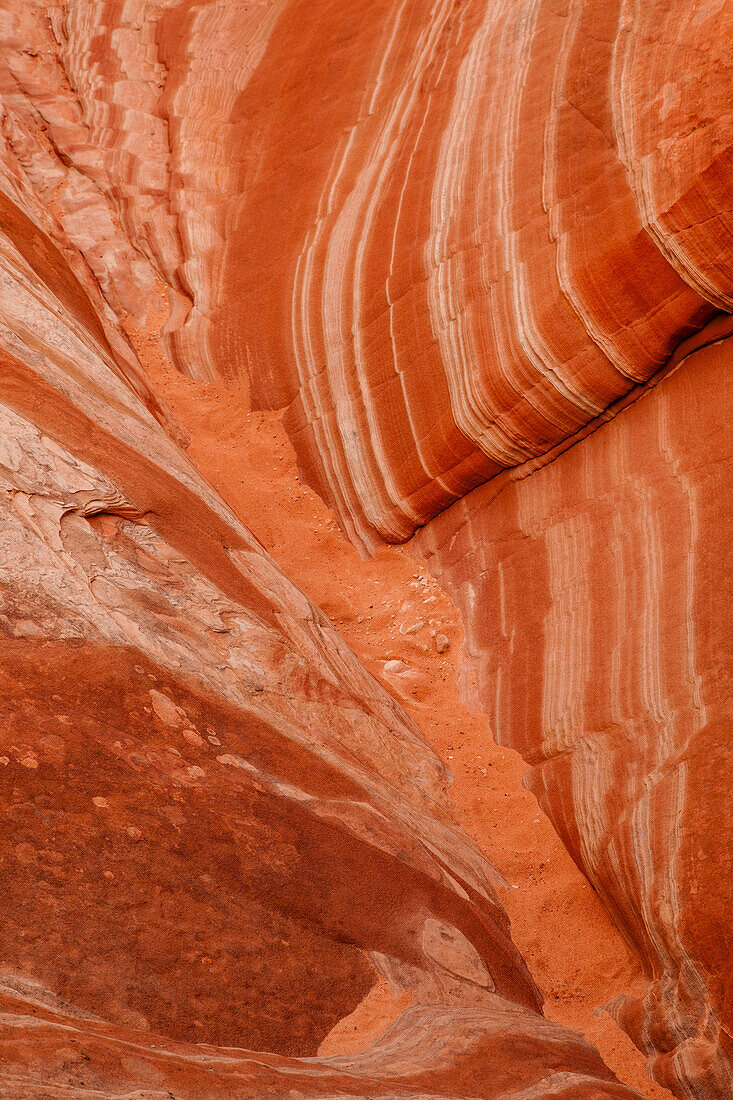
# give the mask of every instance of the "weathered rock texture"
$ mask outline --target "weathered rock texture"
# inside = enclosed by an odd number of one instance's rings
[[[446,815],[444,770],[402,710],[366,672],[320,612],[293,586],[170,440],[177,428],[152,397],[135,358],[77,252],[57,248],[34,220],[45,216],[21,178],[3,179],[0,245],[0,692],[2,716],[0,743],[3,889],[0,904],[0,1095],[7,1097],[293,1097],[560,1097],[566,1100],[629,1100],[636,1094],[617,1081],[583,1037],[542,1019],[539,993],[509,936],[508,921],[491,885],[492,868]],[[413,999],[380,1042],[354,1057],[315,1058],[321,1040],[370,990],[379,971]]]
[[[537,0],[524,4],[499,0],[352,0],[271,0],[243,9],[238,1],[140,0],[122,5],[48,2],[43,8],[4,2],[2,90],[6,152],[43,200],[52,201],[66,236],[80,248],[110,301],[142,318],[161,279],[172,302],[168,348],[181,369],[197,377],[251,374],[258,400],[289,407],[289,425],[308,475],[333,502],[355,539],[401,539],[485,478],[549,449],[660,367],[680,340],[731,301],[731,7],[716,0],[685,3],[666,0]]]
[[[733,591],[729,488],[733,474],[733,344],[726,341],[693,353],[678,369],[595,432],[542,468],[518,469],[476,491],[432,523],[418,543],[463,613],[469,640],[465,674],[467,690],[489,714],[497,739],[518,749],[531,765],[528,782],[574,857],[609,905],[617,922],[650,963],[655,979],[643,1003],[616,1003],[615,1016],[650,1057],[656,1079],[688,1096],[731,1095],[733,840],[731,707],[733,703],[730,656]]]
[[[193,852],[206,854],[218,944],[232,923],[259,926],[249,907],[211,868],[251,859],[273,932],[289,951],[298,935],[277,923],[297,896],[297,924],[318,925],[307,951],[333,969],[335,1017],[357,1001],[370,981],[361,950],[397,958],[419,997],[436,998],[442,976],[424,920],[461,930],[463,978],[450,979],[461,1012],[467,959],[500,971],[499,991],[531,1011],[534,998],[472,852],[431,815],[441,778],[404,719],[195,475],[156,423],[177,431],[156,408],[116,318],[143,322],[152,303],[168,302],[167,350],[181,370],[197,377],[248,378],[259,403],[283,408],[308,479],[333,503],[352,539],[367,547],[405,539],[433,519],[420,542],[466,612],[477,695],[493,714],[498,737],[522,749],[533,766],[533,783],[570,848],[652,968],[656,984],[643,1006],[619,1006],[616,1014],[683,1097],[725,1098],[730,1092],[728,350],[698,351],[649,396],[620,413],[622,403],[709,323],[703,341],[722,335],[733,302],[732,7],[721,0],[273,0],[0,3],[2,222],[7,226],[1,285],[9,578],[8,617],[32,730],[78,708],[85,718],[63,744],[20,744],[7,757],[30,785],[41,781],[63,748],[87,797],[74,911],[89,921],[92,865],[103,875],[93,830],[128,828],[121,806],[144,791],[146,812],[167,806],[179,858],[193,877]],[[84,1007],[119,1026],[145,1022],[176,1039],[258,1043],[248,1036],[246,997],[225,1011],[210,991],[192,1022],[161,973],[155,1007],[106,932],[83,977]],[[312,1053],[327,1025],[314,961],[302,1000],[314,1018],[285,1008],[274,988],[277,1054]],[[32,977],[64,997],[49,905],[29,925],[39,931]],[[395,898],[373,928],[353,868],[375,859]],[[71,882],[73,866],[20,837],[20,865],[43,882]],[[158,928],[161,939],[183,902],[162,886],[155,919],[130,917],[130,935]],[[139,877],[155,881],[163,833],[140,826]],[[264,742],[300,746],[248,770],[256,714]],[[140,651],[130,677],[110,696],[110,647],[115,655]],[[243,993],[240,971],[217,956],[221,985]],[[273,813],[279,830],[266,850],[259,832]],[[30,813],[56,812],[14,786]],[[135,948],[142,961],[158,957],[155,940]],[[226,803],[236,783],[249,809]],[[381,869],[400,852],[399,875]]]

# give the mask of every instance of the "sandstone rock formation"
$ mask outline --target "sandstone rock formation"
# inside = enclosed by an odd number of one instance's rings
[[[560,1097],[566,1100],[630,1100],[636,1093],[620,1084],[583,1037],[542,1019],[539,994],[509,935],[508,920],[493,890],[491,866],[446,815],[445,768],[423,743],[406,715],[361,666],[325,618],[285,576],[170,440],[180,433],[149,391],[140,366],[78,254],[57,248],[34,220],[34,196],[8,173],[4,181],[0,243],[0,481],[2,485],[0,589],[2,861],[0,1095],[8,1098],[277,1096]],[[320,1040],[367,995],[379,972],[413,999],[382,1039],[357,1056],[316,1058]]]
[[[733,472],[733,349],[730,339],[693,353],[677,370],[562,455],[496,479],[451,508],[420,535],[418,542],[463,613],[469,637],[465,687],[488,713],[497,739],[518,749],[530,764],[529,784],[574,857],[609,906],[616,921],[650,964],[655,979],[643,1003],[619,1002],[613,1008],[619,1021],[652,1058],[655,1078],[684,1095],[726,1097],[733,1087],[730,1068],[733,809],[729,795],[733,764],[730,645],[733,598],[729,489]]]
[[[245,7],[237,0],[52,0],[41,6],[0,0],[2,364],[6,668],[17,837],[14,858],[35,899],[10,936],[7,1010],[43,1016],[48,1032],[20,1027],[12,1090],[63,1089],[69,1079],[50,1057],[59,1029],[80,1028],[97,1052],[91,1089],[129,1088],[146,1078],[165,1096],[169,1061],[139,1037],[147,1025],[174,1042],[249,1045],[272,1052],[231,1070],[250,1093],[395,1094],[436,1095],[623,1095],[562,1074],[604,1075],[578,1041],[549,1035],[477,853],[441,818],[443,775],[402,714],[180,455],[178,427],[156,402],[122,330],[162,311],[168,355],[184,374],[249,381],[259,405],[282,409],[304,471],[360,548],[413,536],[465,614],[469,638],[468,686],[503,740],[525,753],[536,793],[571,851],[647,963],[655,981],[645,1002],[614,1007],[661,1080],[686,1098],[717,1100],[731,1093],[730,565],[728,551],[730,344],[693,351],[727,335],[733,290],[731,52],[733,9],[719,0],[433,0],[268,0]],[[374,977],[364,951],[418,1000],[383,1043],[350,1066],[286,1060],[315,1053],[320,1035],[359,1001]],[[266,1025],[241,977],[255,962],[214,953],[237,926],[288,952]],[[177,960],[159,945],[191,910],[190,966],[213,966],[193,1017]],[[511,1079],[485,1079],[486,1047],[521,1013]],[[394,893],[378,921],[357,891],[363,859]],[[206,1083],[183,1067],[184,1087],[228,1095],[220,1053],[207,1053]],[[49,777],[63,759],[78,783],[78,807],[59,807]],[[132,878],[160,887],[160,901],[143,890],[124,939],[120,928]],[[101,857],[125,836],[134,875]],[[291,982],[304,952],[311,963],[294,1013]],[[556,1080],[542,1085],[552,1044],[564,1049]],[[243,858],[260,899],[234,888]],[[433,1067],[438,1034],[449,1047],[447,1077]],[[133,1045],[134,1071],[111,1062],[120,1043]],[[38,845],[43,813],[64,844]],[[177,1058],[200,1065],[200,1048],[176,1046]],[[440,929],[452,929],[449,980]],[[475,979],[488,966],[497,994]],[[281,924],[295,905],[297,932]]]
[[[257,397],[272,406],[285,405],[306,473],[335,505],[355,539],[400,539],[499,469],[546,451],[659,368],[682,338],[731,301],[730,240],[731,8],[715,0],[689,4],[624,0],[540,0],[528,5],[487,0],[355,0],[346,7],[310,0],[273,0],[246,9],[234,0],[201,5],[177,0],[142,0],[124,5],[50,2],[42,8],[4,2],[2,90],[8,153],[44,201],[52,201],[65,233],[81,250],[109,300],[142,319],[157,281],[164,280],[171,305],[168,348],[181,369],[196,376],[251,374]]]

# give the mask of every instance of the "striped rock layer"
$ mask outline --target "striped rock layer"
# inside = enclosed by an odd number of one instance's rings
[[[143,372],[83,259],[69,242],[58,248],[41,228],[48,215],[5,165],[0,188],[0,798],[3,886],[0,902],[0,1096],[9,1100],[134,1097],[141,1100],[342,1097],[629,1100],[639,1095],[619,1083],[584,1037],[544,1020],[540,995],[510,937],[507,918],[491,884],[496,874],[476,847],[451,824],[445,791],[448,775],[396,702],[370,677],[324,617],[289,580],[198,474],[175,443],[177,428],[149,391]],[[409,1004],[380,1040],[354,1057],[316,1057],[322,1038],[367,995],[381,973]]]
[[[169,302],[168,351],[181,370],[197,378],[250,376],[257,401],[288,408],[287,422],[306,474],[335,507],[355,542],[399,541],[485,479],[550,449],[658,369],[682,339],[731,304],[733,249],[731,54],[733,11],[723,0],[412,0],[260,0],[243,8],[239,0],[100,0],[24,5],[2,0],[0,78],[6,160],[57,216],[56,227],[80,249],[111,305],[143,320],[156,288]]]
[[[42,7],[0,0],[1,192],[67,252],[78,274],[93,283],[119,373],[150,406],[142,377],[119,335],[115,314],[143,323],[152,303],[166,302],[165,346],[180,370],[196,378],[248,379],[259,404],[282,408],[303,469],[360,547],[408,539],[414,532],[467,617],[473,692],[495,720],[497,736],[525,752],[538,794],[576,858],[649,964],[656,983],[644,1004],[617,1006],[617,1015],[652,1061],[655,1074],[684,1097],[714,1100],[730,1095],[730,932],[729,735],[730,569],[727,563],[729,371],[723,349],[682,354],[725,333],[733,292],[732,7],[723,0],[466,0],[210,0],[51,0]],[[662,379],[651,395],[635,401],[651,378]]]
[[[518,468],[468,495],[419,533],[418,546],[462,611],[467,630],[466,693],[489,714],[496,739],[519,750],[531,766],[527,781],[575,859],[606,902],[616,922],[650,965],[653,981],[643,1002],[620,999],[610,1009],[648,1057],[652,1076],[681,1096],[722,1098],[733,1094],[733,969],[733,804],[729,795],[733,773],[733,669],[730,661],[733,596],[730,486],[733,479],[733,339],[698,349],[653,388],[640,388],[626,407],[553,460]]]

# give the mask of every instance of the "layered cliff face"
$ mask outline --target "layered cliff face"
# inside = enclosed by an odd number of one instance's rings
[[[48,1031],[21,1029],[12,1089],[61,1088],[69,1072],[50,1066],[58,1028],[82,1031],[96,1050],[93,1089],[139,1084],[141,1042],[152,1093],[181,1084],[205,1096],[237,1088],[316,1095],[622,1095],[582,1043],[552,1033],[536,1014],[536,992],[513,948],[485,864],[436,812],[444,775],[402,715],[170,443],[182,437],[151,393],[121,326],[142,325],[153,307],[165,316],[164,345],[177,368],[194,378],[247,379],[262,406],[281,408],[309,482],[333,505],[350,537],[364,550],[421,531],[416,544],[460,606],[468,626],[470,696],[491,715],[496,736],[531,764],[530,782],[571,852],[653,972],[645,1002],[614,1007],[618,1019],[648,1056],[657,1077],[684,1097],[725,1098],[733,1087],[730,1068],[730,564],[727,527],[731,345],[684,354],[729,332],[733,262],[730,102],[732,9],[718,0],[267,0],[0,3],[3,478],[7,480],[6,665],[13,733],[7,750],[24,887],[37,882],[33,906],[12,928],[7,1006],[34,1005]],[[292,1061],[311,1054],[374,981],[368,956],[418,1001],[386,1040],[352,1064]],[[128,1029],[151,1027],[166,1043],[212,1042],[275,1052],[222,1069],[222,1053],[176,1046],[179,1068]],[[195,1015],[178,959],[160,946],[190,912],[191,941],[180,949],[197,971]],[[235,928],[284,962],[278,982],[251,951],[243,961]],[[55,803],[53,768],[78,775],[78,806]],[[360,867],[385,884],[385,904],[377,918]],[[59,848],[38,845],[38,828],[70,833]],[[124,937],[119,910],[145,881]],[[489,1051],[509,1070],[489,1081],[482,1070]],[[103,867],[100,852],[128,846],[123,865]],[[119,1045],[132,1044],[137,1074],[119,1063]]]
[[[400,539],[496,471],[542,453],[656,371],[683,337],[730,300],[731,10],[725,3],[614,0],[508,3],[497,0],[358,0],[346,6],[327,1],[239,3],[141,2],[126,4],[49,3],[44,10],[5,4],[7,139],[35,186],[56,203],[65,231],[78,244],[109,296],[140,315],[159,276],[171,292],[170,353],[193,376],[251,374],[260,401],[289,407],[289,424],[309,476],[336,506],[355,539]]]
[[[712,0],[692,4],[596,0],[518,4],[487,0],[358,0],[348,5],[279,0],[254,5],[141,0],[126,4],[4,5],[2,88],[7,149],[44,201],[52,201],[64,231],[82,251],[109,299],[141,320],[161,279],[171,304],[168,350],[181,369],[195,377],[251,375],[259,401],[288,408],[289,424],[307,474],[338,510],[353,537],[369,545],[379,538],[400,539],[496,471],[542,453],[657,370],[682,338],[731,301],[730,7]]]
[[[730,340],[697,351],[655,388],[542,469],[519,470],[476,491],[432,523],[418,542],[463,613],[469,640],[464,684],[488,715],[498,741],[517,747],[531,766],[528,783],[578,863],[609,906],[616,921],[651,965],[654,980],[644,1002],[618,1001],[614,1015],[652,1059],[654,1077],[686,1096],[725,1096],[731,1094],[731,976],[733,811],[729,794],[733,763],[731,735],[731,607],[733,602],[729,487],[733,470],[733,347]]]
[[[583,1037],[542,1019],[539,994],[509,935],[508,920],[492,888],[492,868],[446,813],[446,772],[401,709],[359,664],[326,619],[286,577],[171,441],[182,433],[153,397],[136,358],[77,253],[56,247],[30,215],[46,216],[27,190],[23,210],[6,193],[23,181],[5,175],[0,242],[0,477],[3,497],[0,632],[3,726],[0,748],[3,835],[1,1096],[186,1097],[274,1096],[561,1097],[567,1100],[630,1100],[636,1093],[620,1084]],[[379,973],[406,994],[407,1005],[384,1036],[362,1054],[316,1058],[320,1041],[367,996]]]

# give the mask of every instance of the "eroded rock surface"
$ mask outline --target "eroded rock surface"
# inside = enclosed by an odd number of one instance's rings
[[[258,401],[289,408],[288,423],[305,469],[357,541],[399,540],[486,478],[549,449],[658,369],[682,339],[731,302],[731,8],[717,0],[639,3],[629,0],[537,0],[529,5],[489,0],[357,0],[342,6],[323,0],[264,0],[243,10],[237,1],[143,0],[127,3],[19,5],[2,4],[4,135],[7,159],[54,211],[65,235],[79,247],[111,303],[144,319],[154,288],[165,285],[171,307],[167,346],[179,368],[195,377],[251,377]]]
[[[150,394],[141,368],[78,253],[68,241],[62,252],[4,191],[0,243],[0,645],[2,858],[0,1095],[10,1098],[107,1097],[506,1096],[631,1099],[584,1038],[542,1019],[539,994],[509,935],[508,920],[492,888],[492,868],[446,814],[446,772],[397,703],[368,675],[325,618],[285,576],[170,440],[183,434]],[[354,1057],[316,1058],[320,1042],[366,995],[380,972],[413,1000],[381,1041]]]
[[[525,752],[539,797],[571,850],[655,974],[647,1000],[615,1009],[664,1082],[694,1100],[728,1097],[730,1025],[729,649],[729,351],[699,351],[640,402],[620,406],[704,330],[703,342],[724,336],[731,307],[731,7],[717,0],[532,0],[398,0],[126,1],[0,4],[0,220],[0,390],[7,749],[3,754],[18,895],[8,892],[8,1012],[19,1013],[8,1096],[142,1088],[228,1095],[234,1087],[212,1047],[176,1046],[177,1079],[165,1043],[236,1044],[270,1051],[233,1069],[239,1090],[330,1095],[619,1095],[585,1045],[549,1036],[480,858],[442,816],[444,773],[400,711],[199,477],[174,444],[185,437],[155,399],[122,329],[160,312],[168,355],[192,378],[248,379],[259,405],[284,408],[303,469],[360,547],[406,539],[431,520],[419,543],[467,616],[474,695],[493,717],[497,736]],[[375,1052],[349,1063],[301,1061],[373,983],[375,963],[417,999]],[[514,1028],[506,1079],[483,1073],[496,1019]],[[72,1070],[52,1046],[72,1017],[93,1047]],[[385,887],[385,909],[375,917],[358,870],[365,860]],[[450,1052],[420,1076],[439,1033]],[[279,975],[257,962],[270,951],[283,961]],[[163,950],[185,913],[185,939]],[[258,988],[267,989],[271,1014],[256,1011]]]
[[[613,1007],[617,1018],[650,1057],[657,1080],[687,1096],[724,1097],[731,1093],[731,913],[733,909],[733,842],[730,642],[733,599],[729,488],[733,471],[733,345],[729,339],[694,352],[677,370],[592,434],[540,469],[520,468],[478,490],[431,523],[418,542],[463,613],[468,635],[465,688],[489,715],[497,739],[519,750],[531,765],[528,782],[572,854],[611,909],[614,918],[651,964],[655,980],[643,1002],[620,1001]]]

